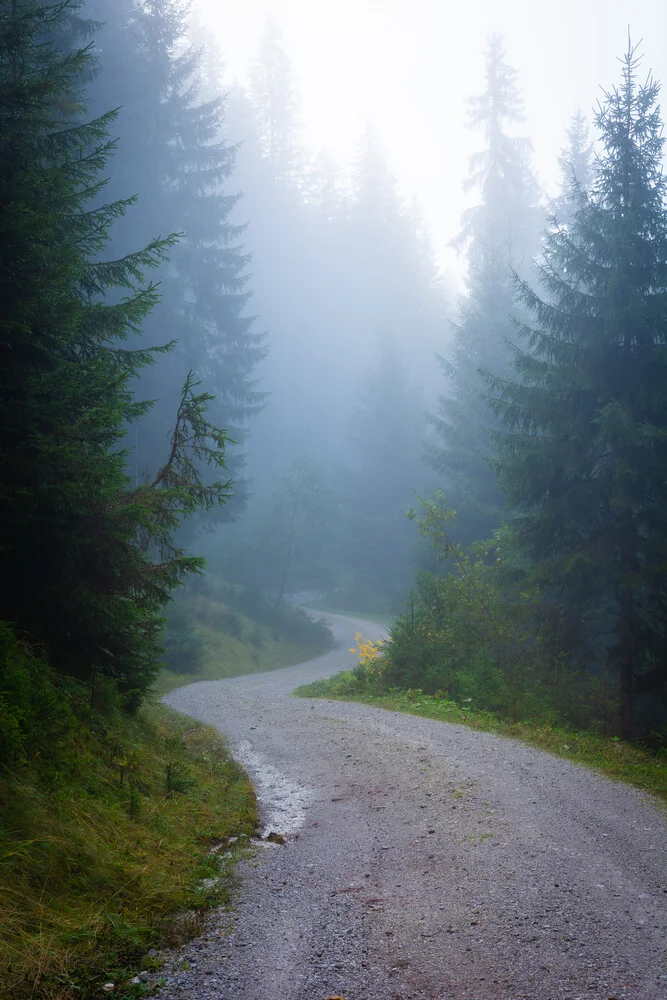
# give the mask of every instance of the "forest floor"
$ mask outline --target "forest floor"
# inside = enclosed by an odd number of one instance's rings
[[[261,848],[241,868],[242,888],[233,915],[223,914],[203,936],[174,954],[162,974],[161,1000],[267,1000],[321,1000],[336,994],[348,1000],[501,1000],[664,1000],[667,996],[664,859],[667,826],[662,805],[643,792],[519,742],[469,728],[359,704],[291,698],[294,688],[350,666],[354,632],[378,638],[381,628],[366,621],[329,615],[338,648],[314,661],[271,673],[191,685],[167,695],[167,704],[224,730],[254,781],[265,831],[284,835],[287,844]]]

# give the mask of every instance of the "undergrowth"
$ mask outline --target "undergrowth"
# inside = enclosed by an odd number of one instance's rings
[[[286,605],[276,609],[254,594],[219,577],[209,576],[184,589],[170,607],[166,637],[167,653],[165,665],[155,683],[155,693],[162,695],[175,688],[200,680],[214,680],[277,669],[310,659],[327,651],[331,646],[332,638],[329,629],[319,620],[314,620],[306,611]]]
[[[0,771],[0,995],[8,1000],[82,1000],[103,995],[102,986],[114,983],[113,996],[136,997],[142,989],[128,982],[139,969],[152,967],[147,950],[178,944],[202,929],[207,908],[228,902],[233,882],[232,853],[210,851],[231,836],[251,836],[256,823],[255,802],[250,781],[229,754],[219,735],[212,729],[162,707],[148,707],[134,717],[116,713],[112,718],[92,717],[72,730],[52,761],[46,763],[27,749],[24,759]]]
[[[137,972],[155,964],[147,952],[176,945],[201,931],[209,907],[227,903],[233,886],[234,852],[210,849],[234,836],[240,844],[255,831],[255,798],[249,781],[214,730],[161,706],[145,706],[133,716],[110,679],[98,675],[88,684],[55,673],[41,654],[16,639],[10,627],[0,628],[0,999],[14,1000],[87,1000],[109,994],[120,997],[139,996],[143,987],[130,981]],[[295,609],[273,609],[246,592],[215,578],[188,589],[170,606],[166,656],[171,670],[161,671],[155,694],[200,679],[213,679],[288,665],[318,654],[331,644],[330,630]]]
[[[326,698],[345,701],[354,701],[386,709],[457,724],[519,740],[555,755],[598,770],[608,777],[626,782],[667,800],[667,753],[638,744],[623,742],[616,738],[604,738],[593,732],[578,731],[542,722],[506,720],[488,711],[477,710],[470,705],[456,703],[439,694],[429,695],[419,690],[383,690],[371,661],[330,678],[297,688],[294,693],[297,697]]]

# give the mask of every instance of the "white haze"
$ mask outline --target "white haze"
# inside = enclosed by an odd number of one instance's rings
[[[579,106],[587,114],[597,102],[601,86],[616,83],[619,68],[615,60],[626,48],[628,28],[635,42],[642,40],[643,67],[663,82],[667,77],[667,3],[663,0],[561,0],[549,4],[532,0],[322,0],[245,0],[240,4],[221,4],[219,0],[194,0],[197,8],[217,39],[231,81],[245,82],[267,17],[279,24],[300,93],[304,144],[316,151],[325,147],[346,169],[356,154],[360,134],[369,119],[374,124],[405,198],[416,200],[429,227],[440,264],[458,268],[448,244],[457,231],[464,200],[462,189],[469,154],[479,146],[479,139],[466,128],[465,99],[483,89],[483,51],[489,32],[498,31],[504,35],[508,63],[517,68],[526,111],[525,131],[533,140],[538,178],[548,192],[556,181],[556,159],[570,115]]]

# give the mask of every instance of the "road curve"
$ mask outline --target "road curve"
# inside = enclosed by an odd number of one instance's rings
[[[610,1000],[667,1000],[666,936],[665,814],[647,795],[520,743],[460,727],[354,704],[296,699],[289,695],[296,685],[332,674],[355,660],[348,650],[358,629],[371,639],[380,633],[377,624],[330,615],[337,649],[309,663],[265,674],[195,684],[172,692],[164,701],[226,733],[256,783],[265,826],[286,835],[287,845],[263,848],[242,869],[243,882],[231,931],[216,928],[180,953],[189,967],[172,968],[160,993],[162,1000],[321,1000],[338,994],[348,1000]]]

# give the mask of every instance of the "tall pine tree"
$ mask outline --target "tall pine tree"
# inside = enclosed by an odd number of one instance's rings
[[[143,271],[162,264],[175,239],[155,240],[142,251],[109,261],[101,259],[113,225],[133,206],[131,200],[102,202],[103,174],[114,146],[107,137],[116,115],[110,112],[89,122],[78,99],[81,83],[90,70],[90,52],[82,50],[63,56],[60,46],[77,5],[64,2],[49,7],[19,0],[0,11],[0,471],[0,563],[5,583],[1,615],[31,640],[41,642],[54,667],[88,681],[101,673],[112,679],[134,706],[159,667],[161,610],[179,579],[202,564],[176,547],[172,538],[183,514],[225,501],[228,484],[217,481],[205,486],[194,469],[200,461],[223,467],[225,435],[207,423],[206,400],[187,377],[162,465],[147,482],[133,487],[126,476],[125,428],[146,414],[147,405],[135,401],[130,384],[155,353],[122,343],[135,336],[158,297],[155,286],[144,284]]]
[[[513,524],[515,535],[546,585],[585,621],[591,648],[598,651],[598,663],[619,673],[621,702],[621,735],[626,738],[657,724],[659,698],[665,718],[665,646],[667,630],[667,184],[662,169],[663,141],[658,104],[659,85],[652,80],[639,84],[635,51],[630,46],[624,59],[622,84],[605,95],[594,120],[603,147],[591,196],[579,191],[579,207],[571,226],[547,233],[544,262],[540,269],[542,295],[523,282],[520,295],[535,324],[524,327],[527,348],[516,353],[517,380],[490,380],[498,395],[495,407],[505,426],[499,472],[508,500],[519,513]],[[634,711],[639,697],[642,713]]]
[[[431,421],[435,432],[429,451],[431,463],[440,472],[458,514],[456,523],[459,539],[466,543],[489,534],[502,521],[503,507],[488,460],[494,454],[490,434],[495,420],[484,398],[480,369],[499,375],[506,371],[512,356],[508,343],[513,334],[512,314],[515,310],[512,275],[514,268],[525,272],[538,245],[537,187],[530,168],[531,148],[528,140],[513,134],[522,118],[521,102],[516,80],[517,72],[506,64],[501,38],[492,36],[486,56],[486,87],[484,93],[470,101],[470,126],[483,132],[486,147],[471,158],[471,172],[466,187],[479,191],[479,201],[464,213],[462,229],[456,244],[466,249],[469,263],[467,295],[463,301],[460,321],[455,328],[452,352],[442,362],[446,385]]]
[[[561,177],[559,195],[551,201],[551,211],[558,224],[567,226],[573,222],[580,205],[580,192],[590,192],[594,177],[594,154],[586,118],[579,109],[572,117],[566,133],[566,146],[562,149],[558,160]]]
[[[263,157],[267,160],[271,176],[275,180],[290,184],[295,182],[299,171],[297,150],[297,114],[298,102],[292,78],[290,60],[284,48],[282,33],[276,22],[270,20],[265,23],[259,55],[252,67],[249,95]]]
[[[198,79],[201,50],[186,43],[188,5],[181,0],[121,0],[111,7],[102,0],[88,0],[85,10],[103,24],[95,39],[99,55],[98,73],[88,87],[88,98],[98,106],[111,92],[120,109],[115,130],[120,142],[110,189],[114,193],[137,193],[138,203],[127,224],[114,233],[114,246],[119,252],[168,229],[180,232],[183,238],[158,277],[165,280],[161,300],[147,323],[146,336],[154,343],[175,340],[175,349],[142,378],[141,392],[158,403],[136,436],[134,466],[139,475],[168,436],[184,373],[196,368],[206,389],[216,396],[212,415],[218,425],[225,427],[236,446],[229,449],[229,470],[237,484],[234,501],[225,516],[243,504],[245,489],[243,481],[244,449],[249,419],[261,408],[263,396],[258,390],[253,372],[264,354],[261,334],[253,331],[248,309],[248,257],[241,246],[244,226],[230,221],[239,196],[229,189],[237,150],[225,138],[225,103],[221,97],[200,101]]]
[[[376,356],[373,364],[358,383],[355,402],[350,415],[349,439],[351,444],[340,490],[342,498],[342,542],[340,556],[345,588],[336,603],[383,612],[397,611],[403,607],[414,569],[414,529],[405,515],[414,500],[415,491],[423,492],[428,474],[420,455],[426,418],[424,402],[411,380],[407,355],[397,345],[395,336],[385,331],[376,336]]]

